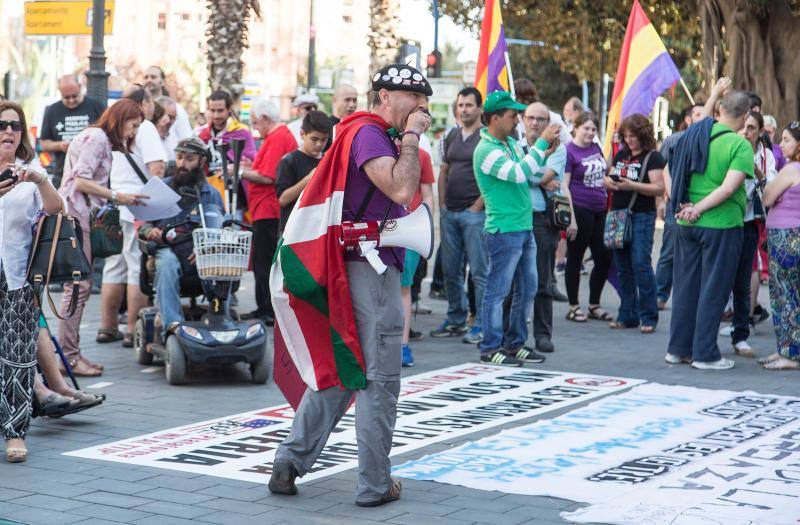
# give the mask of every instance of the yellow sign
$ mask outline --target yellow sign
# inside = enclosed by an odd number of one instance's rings
[[[88,1],[31,1],[25,3],[25,35],[92,35],[92,7],[93,1]],[[105,35],[112,34],[114,1],[105,0],[104,25]]]

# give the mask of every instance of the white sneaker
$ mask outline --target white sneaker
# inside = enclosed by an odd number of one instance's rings
[[[746,341],[740,341],[733,345],[735,353],[741,356],[746,357],[755,357],[755,354],[752,348]]]
[[[688,357],[682,357],[669,353],[665,354],[665,361],[670,364],[689,364],[693,361]]]
[[[728,325],[720,328],[719,332],[719,335],[725,336],[729,336],[732,334],[733,330],[734,329],[732,324]]]
[[[720,358],[719,360],[710,362],[705,362],[693,361],[691,365],[694,368],[704,370],[725,370],[734,368],[735,364],[734,361],[724,358]]]

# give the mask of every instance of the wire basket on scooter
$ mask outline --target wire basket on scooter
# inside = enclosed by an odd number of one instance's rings
[[[231,229],[199,228],[192,231],[196,267],[200,278],[222,281],[230,281],[239,280],[248,268],[250,256],[252,237],[252,232],[229,230]]]

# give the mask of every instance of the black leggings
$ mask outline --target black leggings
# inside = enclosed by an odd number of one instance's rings
[[[272,261],[276,251],[279,234],[279,219],[261,219],[253,222],[252,255],[253,272],[255,279],[255,296],[258,315],[274,316],[269,287],[269,278]]]
[[[594,265],[589,282],[590,287],[589,304],[594,305],[599,304],[602,290],[607,278],[612,253],[603,244],[603,235],[606,215],[605,211],[597,212],[574,206],[574,212],[576,219],[578,230],[575,240],[567,242],[567,259],[565,273],[565,280],[567,293],[570,305],[575,305],[579,304],[578,296],[580,283],[580,271],[586,249],[590,248]]]

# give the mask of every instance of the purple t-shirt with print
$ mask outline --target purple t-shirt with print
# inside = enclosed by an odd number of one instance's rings
[[[347,221],[355,220],[355,216],[362,204],[370,187],[374,186],[364,171],[362,166],[369,160],[380,157],[388,157],[399,158],[399,152],[393,141],[384,130],[375,125],[367,124],[359,130],[353,140],[351,148],[343,203],[342,220]],[[376,188],[360,220],[383,220],[389,208],[388,219],[399,218],[407,214],[403,206],[392,201],[383,193]],[[380,259],[387,265],[393,265],[402,271],[405,252],[404,248],[379,248]],[[354,251],[344,253],[345,260],[366,260]]]
[[[569,189],[572,197],[573,205],[593,211],[599,212],[607,210],[607,194],[603,183],[603,179],[606,172],[607,165],[601,149],[597,144],[593,143],[586,147],[581,147],[572,142],[567,145],[567,160],[564,172],[571,174]]]

